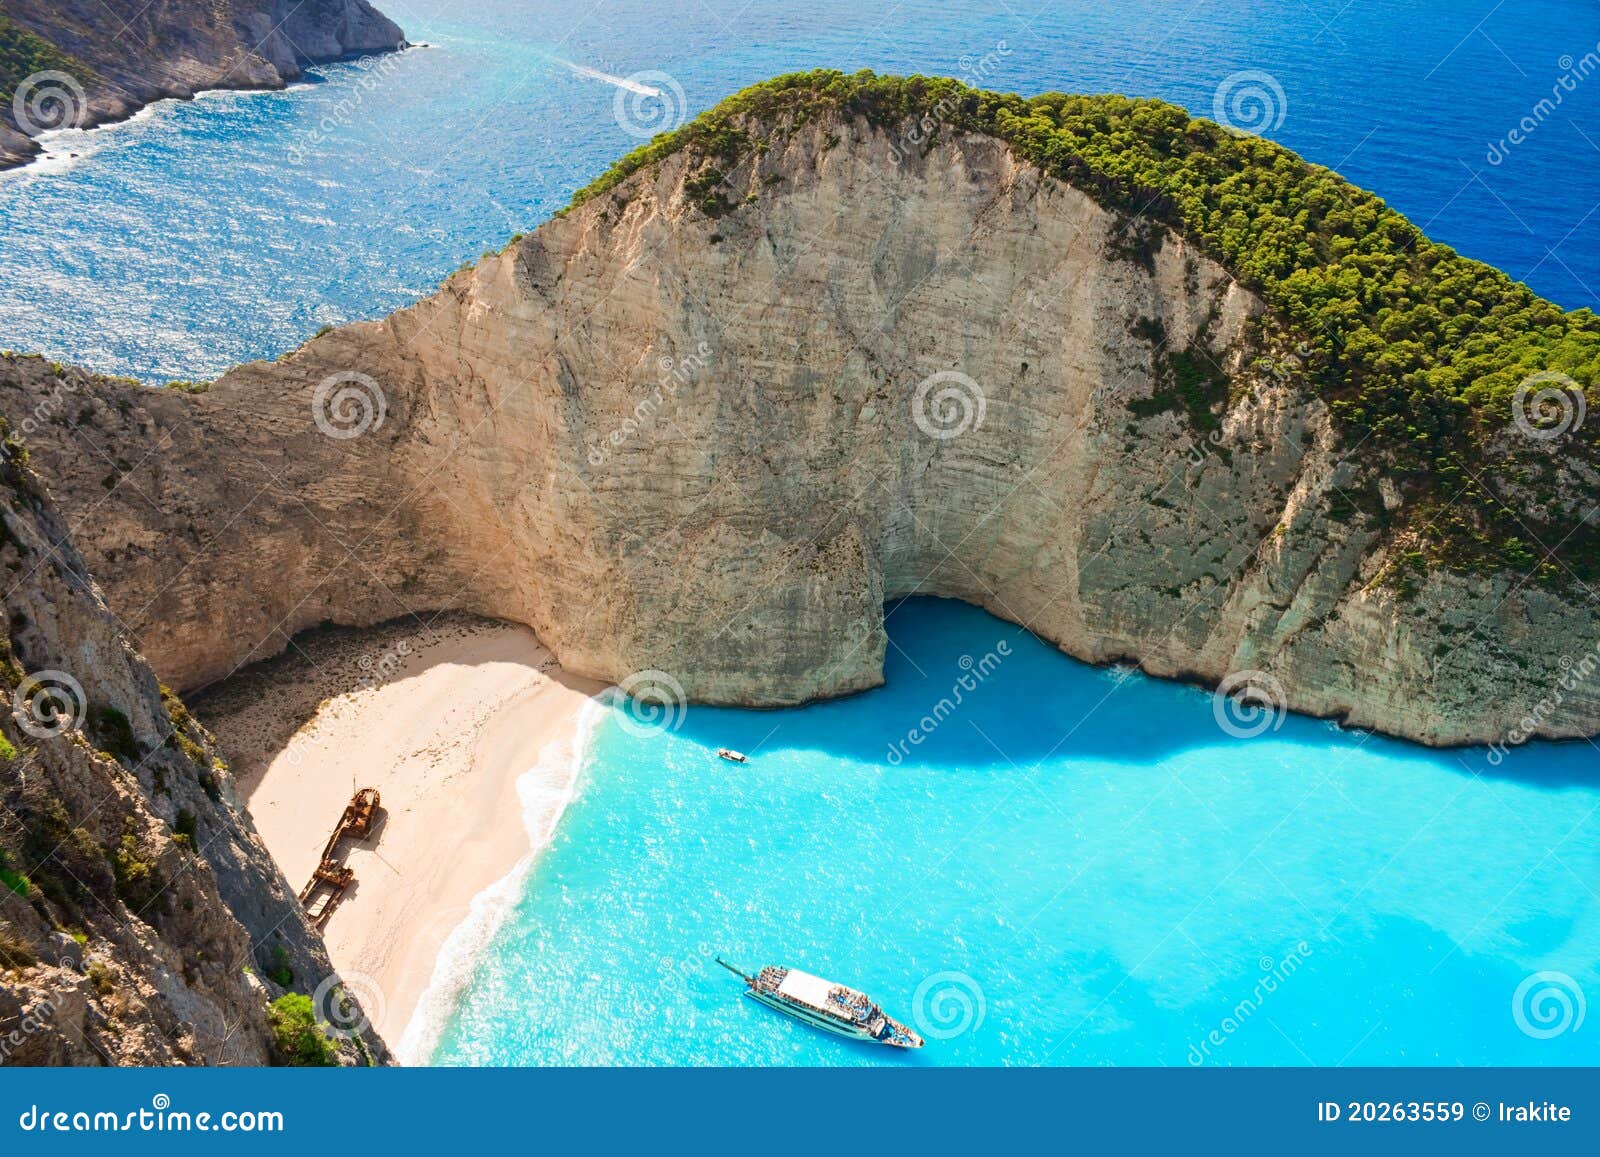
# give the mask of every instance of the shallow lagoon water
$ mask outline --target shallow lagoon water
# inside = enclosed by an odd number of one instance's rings
[[[445,1064],[1571,1064],[1595,1060],[1593,1025],[1540,1036],[1560,1022],[1560,996],[1596,990],[1600,935],[1597,760],[1589,744],[1544,744],[1516,751],[1495,767],[1484,750],[1435,751],[1294,716],[1250,739],[1226,734],[1205,691],[1079,663],[1023,631],[965,604],[915,599],[894,610],[885,687],[845,699],[779,713],[702,708],[660,719],[618,706],[600,727],[574,799],[501,931],[486,949],[434,1056]],[[931,1039],[915,1056],[836,1040],[758,1007],[711,958],[717,953],[748,969],[781,962],[864,988]],[[928,715],[937,726],[895,766],[890,753]],[[965,675],[976,685],[952,713],[936,709]],[[719,745],[753,754],[744,768],[715,758]],[[1549,979],[1517,990],[1536,972],[1563,973],[1575,987]]]

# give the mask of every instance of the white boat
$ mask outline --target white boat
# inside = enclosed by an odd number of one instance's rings
[[[750,976],[718,957],[718,963],[745,981],[747,996],[769,1007],[819,1029],[852,1039],[902,1048],[921,1048],[925,1041],[914,1031],[884,1014],[879,1006],[864,993],[799,970],[776,966],[765,966],[756,976]]]
[[[719,748],[716,753],[720,758],[732,762],[742,764],[748,762],[748,757],[742,753],[731,749],[723,748]]]

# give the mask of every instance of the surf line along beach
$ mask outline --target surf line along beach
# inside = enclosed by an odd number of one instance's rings
[[[355,881],[323,930],[331,958],[383,1037],[396,1047],[433,981],[441,949],[472,914],[473,899],[514,873],[547,841],[574,787],[591,699],[604,685],[567,675],[527,627],[453,615],[424,630],[409,621],[361,631],[337,629],[312,634],[287,655],[248,670],[197,700],[195,712],[218,737],[258,831],[293,887],[311,876],[329,833],[356,787],[376,787],[384,805],[370,838],[346,844]],[[428,994],[433,1019],[448,1011],[450,991]],[[436,1029],[409,1036],[426,1041]]]

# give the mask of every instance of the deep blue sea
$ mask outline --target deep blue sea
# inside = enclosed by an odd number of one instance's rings
[[[442,1063],[1191,1064],[1543,1064],[1600,1062],[1600,1023],[1583,1019],[1600,986],[1600,770],[1592,744],[1533,745],[1494,765],[1483,751],[1434,752],[1295,718],[1250,739],[1225,733],[1205,692],[1081,665],[971,607],[921,600],[894,611],[887,687],[844,701],[771,714],[694,708],[666,725],[606,708],[568,811],[479,960],[432,1054]],[[653,114],[668,124],[770,74],[818,66],[961,75],[995,89],[1114,91],[1163,98],[1212,116],[1219,100],[1265,133],[1381,194],[1439,239],[1506,270],[1567,307],[1600,306],[1599,6],[1587,0],[1348,0],[904,3],[687,0],[683,3],[409,0],[390,9],[423,48],[379,62],[325,66],[294,90],[163,104],[128,125],[55,139],[49,162],[0,178],[0,343],[154,381],[199,377],[295,347],[321,325],[377,316],[426,294],[453,268],[537,224],[629,147]],[[864,987],[930,1039],[913,1057],[822,1038],[741,998],[714,952],[746,967],[786,962]],[[1000,643],[1010,650],[923,744],[893,748]],[[638,75],[661,96],[646,100],[605,78]],[[743,769],[714,758],[723,744],[755,755]]]
[[[816,67],[960,75],[1004,91],[1111,91],[1162,98],[1212,116],[1218,91],[1268,94],[1269,111],[1240,106],[1248,124],[1385,197],[1438,239],[1502,268],[1567,307],[1600,305],[1600,77],[1585,59],[1600,43],[1600,6],[1589,0],[1123,0],[970,0],[812,0],[613,0],[600,6],[552,0],[407,0],[393,10],[412,40],[436,45],[370,69],[345,64],[316,70],[313,84],[280,94],[212,94],[76,142],[81,159],[0,179],[0,343],[151,380],[212,377],[233,363],[282,354],[326,324],[379,316],[428,293],[450,270],[536,225],[640,139],[618,123],[615,87],[571,66],[622,76],[652,71],[668,100],[644,106],[630,123],[694,113],[740,87],[780,72]],[[1495,165],[1488,153],[1558,88],[1562,101]],[[1570,93],[1559,82],[1587,70]]]

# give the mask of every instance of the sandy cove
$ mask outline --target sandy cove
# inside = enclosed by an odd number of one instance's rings
[[[295,889],[306,883],[354,787],[377,787],[383,806],[375,836],[346,846],[357,879],[323,930],[332,960],[392,1048],[397,1048],[429,985],[446,939],[472,915],[472,902],[535,851],[531,829],[547,840],[576,779],[574,751],[586,705],[604,685],[568,676],[525,626],[450,615],[428,624],[404,620],[363,631],[332,629],[301,637],[286,656],[249,669],[197,699],[193,709],[220,741],[259,832]]]

